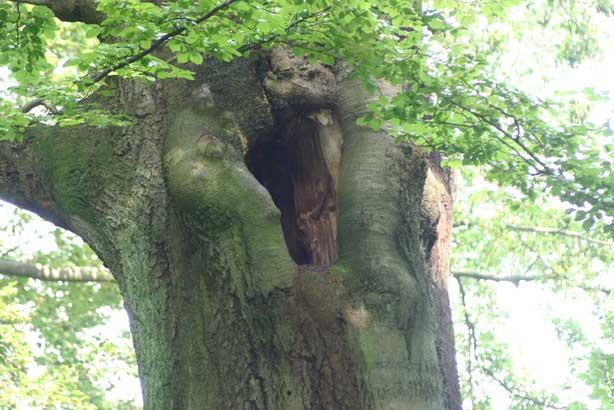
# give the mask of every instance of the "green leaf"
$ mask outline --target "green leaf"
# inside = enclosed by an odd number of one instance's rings
[[[102,32],[102,28],[100,27],[92,27],[86,32],[85,37],[88,38],[93,38],[97,36]]]
[[[177,56],[177,61],[179,64],[183,64],[188,62],[190,55],[189,53],[178,53]]]
[[[196,53],[192,53],[188,55],[189,61],[190,61],[195,64],[202,64],[203,60],[203,58],[201,54]]]

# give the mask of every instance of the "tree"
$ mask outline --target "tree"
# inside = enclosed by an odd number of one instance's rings
[[[564,200],[588,227],[612,208],[600,195],[611,187],[612,175],[594,180],[603,173],[599,165],[577,164],[575,153],[598,158],[599,151],[583,145],[583,138],[604,131],[584,124],[551,125],[542,119],[552,107],[487,78],[481,57],[468,55],[449,39],[456,29],[443,15],[410,2],[324,1],[200,2],[119,1],[82,2],[42,1],[0,3],[0,18],[4,24],[3,57],[18,84],[11,90],[18,103],[5,101],[2,128],[8,141],[0,144],[0,196],[82,236],[117,279],[129,316],[146,408],[349,408],[458,409],[460,403],[447,284],[454,178],[446,163],[487,164],[490,177],[532,193],[536,186],[544,186]],[[90,24],[85,34],[62,25],[63,37],[84,49],[72,56],[50,39],[59,29],[53,18]],[[430,54],[429,41],[444,45],[450,53]],[[53,75],[52,61],[76,71]]]

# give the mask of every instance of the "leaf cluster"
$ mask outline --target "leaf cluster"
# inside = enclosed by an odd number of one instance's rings
[[[110,315],[122,310],[121,299],[115,284],[86,283],[42,282],[32,279],[2,276],[0,271],[0,408],[16,408],[25,404],[33,408],[94,409],[136,408],[136,404],[129,401],[120,403],[110,399],[109,393],[129,374],[136,378],[135,360],[128,333],[115,340],[107,338]],[[10,210],[8,205],[0,205],[3,214],[14,213],[0,228],[0,256],[5,259],[27,260],[55,267],[68,266],[95,266],[100,263],[91,250],[73,235],[58,229],[48,232],[40,227],[42,222],[23,211]],[[29,254],[23,252],[28,248],[19,238],[35,239],[37,235],[32,229],[32,225],[39,225],[40,238],[52,241],[54,250]]]
[[[450,287],[460,293],[452,298],[459,365],[466,408],[487,410],[501,407],[517,409],[607,409],[611,407],[612,388],[611,365],[613,344],[611,267],[614,261],[612,241],[600,229],[586,234],[579,222],[566,219],[563,205],[555,201],[526,203],[511,190],[502,190],[465,171],[462,199],[456,204],[452,269],[455,280]],[[563,369],[558,381],[540,379],[522,365],[522,352],[531,352],[534,348],[558,352],[556,367]],[[529,330],[532,323],[524,323],[527,329],[515,328],[519,335],[510,335],[510,326],[521,317],[528,322],[530,318],[519,312],[525,304],[545,306],[540,330]],[[548,358],[541,358],[541,367],[549,368]],[[537,320],[538,312],[533,312],[531,320]]]
[[[72,32],[56,22],[46,7],[0,3],[0,54],[16,85],[11,90],[14,100],[1,102],[0,138],[15,139],[31,121],[44,121],[69,126],[84,122],[101,126],[126,124],[126,118],[95,110],[77,102],[100,89],[114,76],[150,81],[168,78],[192,79],[191,65],[199,65],[207,58],[229,61],[278,44],[290,47],[297,55],[335,67],[346,66],[375,93],[382,81],[404,89],[398,95],[381,98],[359,122],[376,130],[385,126],[399,139],[441,152],[449,166],[480,165],[490,180],[519,188],[529,199],[542,192],[558,197],[568,204],[571,215],[588,229],[598,221],[610,221],[604,225],[611,230],[614,211],[614,182],[611,131],[605,126],[589,124],[583,118],[566,114],[566,106],[533,96],[492,76],[491,54],[482,48],[471,51],[469,31],[485,17],[491,25],[506,23],[507,14],[522,2],[515,0],[496,0],[476,2],[438,1],[427,7],[416,1],[316,0],[255,0],[144,2],[136,0],[100,0],[97,5],[106,18],[98,25],[89,25]],[[603,1],[584,9],[574,2],[531,2],[525,6],[536,8],[544,26],[555,20],[569,33],[576,34],[589,22],[587,8],[609,16],[611,7]],[[27,96],[46,99],[64,111],[61,117],[20,112],[19,106]],[[53,57],[58,41],[77,36],[85,46],[74,50],[70,56]],[[72,72],[69,76],[55,72]]]

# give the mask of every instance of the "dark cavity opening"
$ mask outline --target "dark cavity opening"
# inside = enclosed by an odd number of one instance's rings
[[[300,116],[284,121],[284,126],[279,129],[272,140],[255,146],[247,153],[245,160],[248,168],[262,185],[269,191],[276,206],[280,209],[282,214],[281,221],[286,243],[290,254],[296,263],[302,265],[329,266],[334,263],[338,255],[337,232],[338,209],[335,183],[326,163],[320,139],[319,124],[311,118]]]

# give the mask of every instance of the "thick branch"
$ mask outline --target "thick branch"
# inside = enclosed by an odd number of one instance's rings
[[[66,223],[56,208],[48,185],[44,181],[44,176],[41,167],[41,159],[33,147],[33,137],[25,137],[23,142],[0,141],[0,199],[5,200],[17,206],[31,211],[61,227],[66,227]]]
[[[531,395],[515,386],[511,385],[507,382],[501,378],[496,375],[489,367],[482,365],[481,368],[484,372],[487,375],[506,391],[513,397],[522,401],[529,402],[543,408],[548,408],[558,410],[568,409],[568,406],[559,406],[555,405],[536,397],[531,396]]]
[[[35,108],[40,106],[44,106],[52,114],[57,115],[62,113],[62,110],[57,108],[49,101],[42,98],[37,98],[23,105],[21,109],[23,113],[27,113]]]
[[[80,22],[88,24],[99,24],[104,20],[105,15],[97,10],[97,0],[8,0],[15,3],[35,5],[47,7],[53,12],[58,19],[67,22]],[[162,0],[144,0],[144,2],[159,4]]]
[[[68,22],[82,22],[88,24],[95,24],[99,23],[104,19],[104,15],[97,11],[97,2],[94,0],[9,0],[15,3],[19,3],[43,6],[48,7],[55,15],[60,20]]]
[[[70,267],[55,269],[44,265],[38,264],[17,262],[8,260],[0,260],[0,274],[13,276],[28,277],[46,281],[60,281],[83,282],[110,282],[114,281],[113,276],[105,269],[94,267]]]

